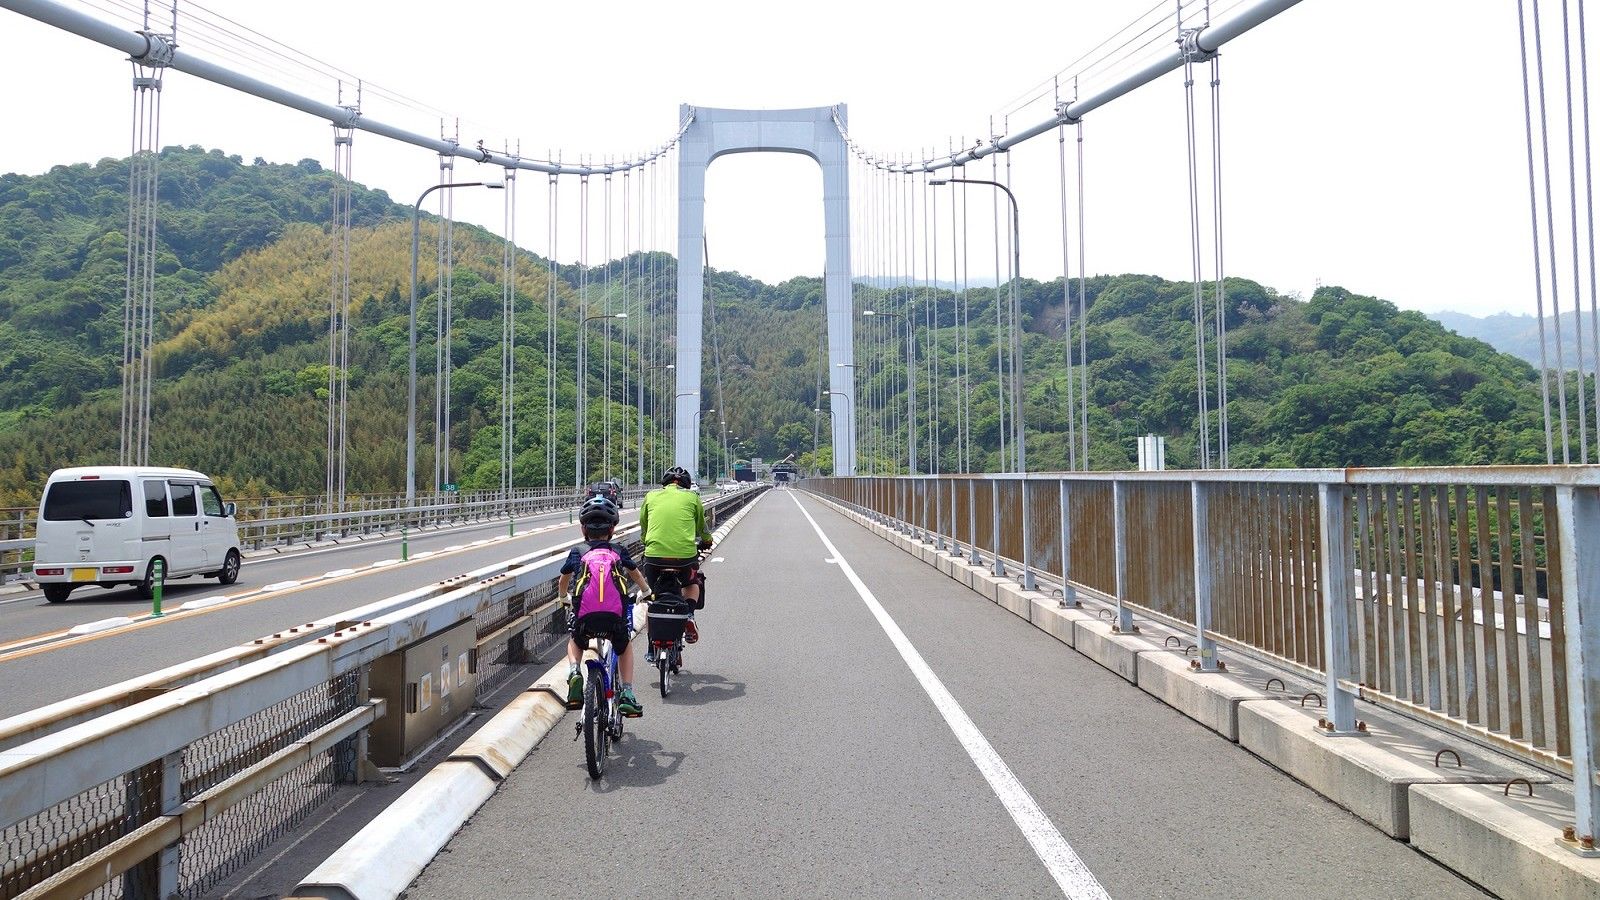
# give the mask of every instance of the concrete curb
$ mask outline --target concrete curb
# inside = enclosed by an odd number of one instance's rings
[[[316,868],[298,886],[295,897],[329,900],[375,900],[398,897],[463,825],[493,794],[500,783],[566,713],[551,685],[565,682],[566,662],[563,658],[430,772]]]
[[[1044,593],[1023,591],[1018,584],[875,521],[826,497],[810,494],[844,516],[1033,625],[1181,713],[1240,746],[1398,840],[1405,840],[1443,865],[1495,893],[1509,897],[1563,898],[1600,896],[1600,860],[1580,857],[1556,843],[1571,806],[1559,800],[1565,785],[1533,767],[1364,703],[1360,710],[1370,729],[1365,736],[1329,736],[1317,727],[1321,706],[1295,707],[1290,693],[1272,694],[1243,683],[1244,674],[1280,676],[1287,684],[1305,680],[1243,658],[1226,673],[1200,673],[1189,668],[1189,659],[1157,642],[1167,629],[1152,622],[1141,635],[1113,634],[1110,624],[1081,609],[1064,608]],[[1502,797],[1501,786],[1516,778],[1541,787],[1543,796],[1528,801]]]

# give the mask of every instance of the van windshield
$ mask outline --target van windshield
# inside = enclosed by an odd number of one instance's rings
[[[123,519],[129,517],[132,511],[131,490],[129,482],[124,480],[60,481],[50,486],[43,507],[43,518],[52,521],[67,521],[85,519]]]

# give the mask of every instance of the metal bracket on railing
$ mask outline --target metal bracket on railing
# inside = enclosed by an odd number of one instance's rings
[[[1286,690],[1286,687],[1282,679],[1275,677],[1269,677],[1265,683],[1264,690],[1271,691],[1273,682],[1277,682],[1280,690]]]
[[[1320,694],[1314,691],[1310,691],[1300,697],[1300,705],[1303,709],[1308,699],[1315,697],[1317,704],[1319,707],[1324,705],[1324,701]]]
[[[1436,768],[1440,767],[1441,759],[1444,754],[1449,753],[1455,760],[1454,764],[1456,768],[1462,768],[1462,762],[1458,752],[1450,748],[1442,748],[1435,754],[1434,764]]]
[[[1182,639],[1175,636],[1168,635],[1163,642],[1163,648],[1171,648],[1174,641],[1178,647],[1182,649],[1183,643]]]

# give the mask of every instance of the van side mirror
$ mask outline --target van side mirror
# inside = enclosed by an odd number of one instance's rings
[[[236,504],[233,502],[228,502],[224,504],[224,509],[225,513],[228,518],[234,518],[236,514]]]

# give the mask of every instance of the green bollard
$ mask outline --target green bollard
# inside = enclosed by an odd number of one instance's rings
[[[402,530],[402,544],[401,548],[402,554],[401,561],[408,561],[408,533],[407,529],[403,527]]]
[[[154,568],[153,577],[153,617],[163,617],[162,602],[164,580],[164,561],[158,558],[153,561]]]
[[[509,534],[508,536],[513,538],[516,536],[515,527],[515,523],[514,516],[509,519]]]

